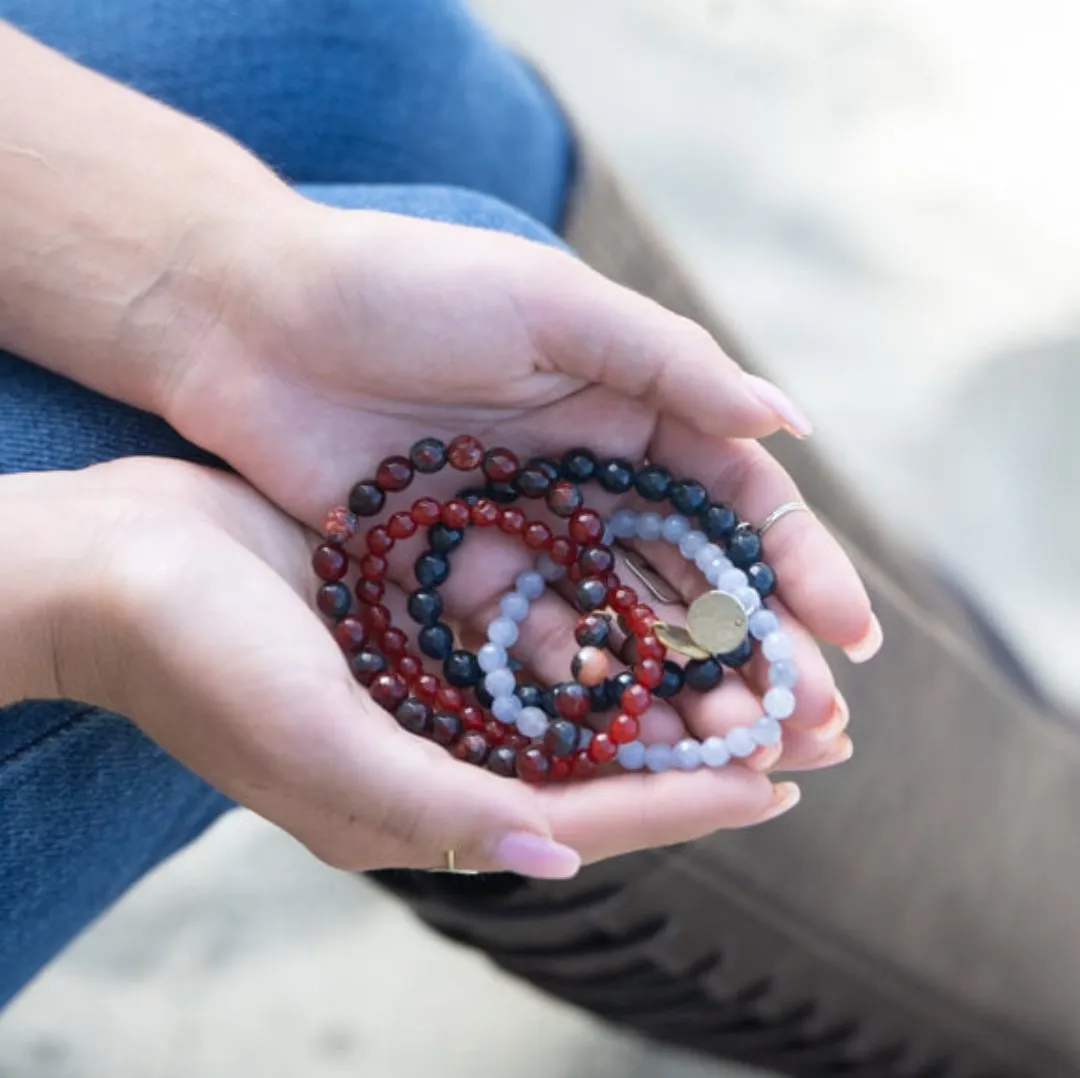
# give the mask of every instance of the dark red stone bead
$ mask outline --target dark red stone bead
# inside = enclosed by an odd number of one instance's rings
[[[479,707],[475,705],[466,705],[461,710],[461,716],[464,729],[468,730],[481,731],[485,729],[487,718],[486,713]]]
[[[526,518],[524,513],[520,510],[516,508],[506,508],[501,511],[499,523],[499,527],[504,533],[512,535],[518,535],[523,532],[526,524]]]
[[[405,652],[396,661],[396,669],[408,682],[413,683],[423,672],[423,665],[420,657],[412,653]],[[384,634],[384,647],[386,638]]]
[[[415,523],[420,526],[427,527],[433,525],[441,519],[441,504],[433,498],[425,497],[417,500],[410,509],[410,515]]]
[[[379,525],[369,530],[365,538],[366,545],[369,551],[377,555],[384,555],[394,547],[394,541],[386,527]]]
[[[570,538],[579,544],[584,545],[595,544],[603,538],[604,530],[604,522],[598,513],[592,510],[584,509],[574,513],[570,520],[568,531]]]
[[[619,705],[626,714],[636,717],[644,713],[651,706],[652,696],[648,689],[640,683],[634,683],[624,689],[620,697]]]
[[[348,615],[340,621],[333,629],[333,636],[339,647],[348,655],[354,654],[362,648],[366,642],[368,637],[367,631],[359,619]]]
[[[659,639],[650,633],[648,633],[636,638],[636,655],[637,661],[642,661],[647,659],[660,660],[664,659],[666,655],[666,649]]]
[[[575,594],[578,607],[583,613],[595,610],[605,605],[608,601],[608,589],[604,581],[596,577],[585,577],[576,585]]]
[[[664,672],[663,663],[656,659],[646,658],[640,660],[634,667],[634,674],[639,684],[649,689],[657,688],[664,679]]]
[[[611,628],[608,619],[602,615],[594,612],[583,615],[578,619],[575,628],[575,640],[582,647],[604,647],[609,641]]]
[[[591,699],[587,688],[575,682],[565,682],[556,686],[554,692],[555,707],[559,714],[564,718],[577,721],[584,719],[590,711]]]
[[[372,698],[382,707],[393,712],[404,702],[408,694],[408,687],[403,677],[395,673],[382,673],[373,679],[369,687]]]
[[[360,602],[367,605],[377,605],[381,603],[385,593],[385,583],[381,580],[370,580],[362,578],[355,583],[355,594]]]
[[[395,712],[395,718],[402,727],[412,733],[419,735],[423,735],[429,732],[431,716],[431,709],[427,704],[420,700],[413,698],[408,698],[398,706]]]
[[[580,568],[577,563],[575,555],[574,562],[567,567],[566,579],[573,584],[579,584],[583,578]]]
[[[578,549],[575,544],[563,536],[557,536],[552,539],[549,549],[550,556],[555,563],[564,567],[572,564],[576,561]]]
[[[484,725],[484,733],[490,745],[495,746],[501,745],[505,741],[508,731],[505,725],[494,719],[489,719]]]
[[[593,777],[596,773],[598,765],[589,756],[587,750],[580,750],[573,758],[573,776],[580,779],[585,779]]]
[[[520,468],[518,457],[508,449],[501,447],[489,449],[483,456],[482,469],[485,477],[493,483],[503,483],[508,482],[516,476]]]
[[[523,537],[525,545],[531,550],[543,550],[551,543],[553,536],[550,528],[541,522],[534,522],[527,525],[524,530]]]
[[[388,658],[396,660],[405,654],[408,646],[408,638],[403,631],[392,626],[382,634],[381,643],[381,649]]]
[[[631,715],[623,713],[615,717],[608,726],[608,735],[611,741],[617,744],[624,744],[636,740],[640,734],[640,724],[637,718]]]
[[[490,527],[499,523],[501,512],[500,508],[493,500],[486,498],[479,498],[471,505],[471,521],[473,525],[481,527]]]
[[[414,691],[417,696],[425,701],[432,702],[436,700],[440,684],[437,677],[429,673],[422,673],[416,680],[414,687]]]
[[[324,520],[322,531],[328,541],[337,544],[343,544],[351,540],[355,535],[358,528],[358,517],[344,506],[339,506],[330,510]]]
[[[375,478],[378,485],[384,492],[396,492],[404,490],[412,481],[414,474],[413,466],[407,458],[400,456],[392,456],[383,460],[377,469]]]
[[[389,536],[396,541],[406,539],[414,535],[417,529],[417,525],[410,512],[398,512],[391,516],[386,526]]]
[[[388,563],[385,557],[379,554],[369,553],[360,559],[359,566],[361,576],[368,580],[380,580],[384,578],[388,570]]]
[[[573,769],[573,761],[571,757],[564,757],[552,759],[549,771],[549,779],[552,781],[565,781],[571,776]]]
[[[474,730],[464,732],[453,746],[452,753],[457,759],[478,766],[483,764],[488,754],[490,747],[481,732]]]
[[[460,471],[470,471],[479,467],[484,457],[484,450],[482,444],[474,437],[467,435],[462,435],[452,440],[447,449],[447,458],[452,467]]]
[[[656,615],[650,607],[642,603],[637,603],[631,607],[625,616],[630,631],[637,635],[645,635],[649,632],[658,619]]]
[[[507,735],[505,739],[505,743],[515,750],[519,751],[528,747],[531,743],[530,739],[526,736],[515,730],[511,730]]]
[[[349,664],[352,672],[357,681],[366,686],[371,684],[374,679],[387,670],[387,661],[381,653],[373,648],[364,647],[350,657]]]
[[[614,570],[615,564],[615,558],[611,549],[605,545],[596,544],[583,548],[579,555],[578,562],[583,574],[593,576],[604,576]]]
[[[438,743],[446,745],[454,741],[461,734],[461,719],[456,713],[446,710],[436,710],[432,716],[431,727],[431,737]]]
[[[348,568],[348,557],[338,546],[327,544],[317,548],[312,557],[312,564],[314,572],[319,579],[329,582],[338,580],[345,576]]]
[[[527,782],[541,782],[548,777],[550,769],[550,761],[545,753],[541,749],[534,747],[520,749],[517,755],[517,776]]]
[[[612,592],[622,584],[616,572],[611,572],[602,577],[609,593]]]
[[[636,592],[631,588],[627,586],[620,586],[611,593],[610,598],[611,605],[619,614],[625,614],[633,608],[638,602],[638,597]]]
[[[462,529],[468,526],[471,520],[471,513],[470,506],[461,499],[450,499],[442,505],[441,520],[447,527],[455,529]]]
[[[460,689],[450,685],[440,685],[436,697],[436,704],[440,709],[457,712],[461,710],[465,703],[464,695]]]
[[[320,612],[329,617],[337,618],[344,617],[350,610],[352,599],[349,589],[344,583],[339,581],[322,584],[316,592],[316,604]]]
[[[607,733],[597,733],[590,742],[586,750],[588,757],[597,764],[607,763],[615,759],[618,749],[617,745]]]
[[[373,635],[381,636],[392,624],[390,612],[386,607],[380,604],[365,606],[361,612],[360,617],[364,624]]]
[[[560,480],[551,486],[546,497],[549,509],[556,515],[562,518],[572,518],[582,507],[584,498],[580,490],[575,484],[565,480]]]
[[[516,775],[516,751],[508,745],[494,747],[489,754],[486,764],[487,769],[500,776],[511,778]]]
[[[566,719],[555,719],[549,726],[544,736],[544,747],[550,756],[555,758],[571,756],[577,748],[579,737],[579,727],[574,723]]]

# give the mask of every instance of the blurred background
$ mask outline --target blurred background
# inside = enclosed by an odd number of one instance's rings
[[[969,581],[1063,707],[1080,704],[1080,669],[1069,653],[1080,602],[1080,446],[1071,409],[1080,405],[1080,156],[1072,146],[1080,73],[1073,58],[1080,8],[1066,0],[1029,0],[1022,8],[973,0],[491,0],[476,4],[497,28],[537,58],[749,348],[814,416],[819,439],[888,521]],[[6,1078],[275,1078],[340,1076],[578,1078],[608,1075],[743,1078],[748,1074],[633,1043],[495,973],[482,960],[434,939],[373,889],[321,867],[279,833],[237,813],[196,847],[148,879],[0,1018],[0,1073]]]

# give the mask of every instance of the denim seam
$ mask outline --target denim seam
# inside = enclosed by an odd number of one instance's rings
[[[0,757],[0,770],[16,763],[26,755],[57,737],[65,733],[74,722],[101,709],[90,704],[74,711],[61,723],[53,727],[6,757]]]

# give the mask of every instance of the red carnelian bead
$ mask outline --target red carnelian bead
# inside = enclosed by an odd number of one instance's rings
[[[626,614],[626,620],[630,631],[637,635],[643,635],[648,634],[657,621],[657,616],[650,607],[642,603],[636,603]]]
[[[441,504],[436,500],[429,497],[417,499],[410,510],[410,516],[417,525],[427,527],[435,524],[440,520],[441,512]]]
[[[383,673],[376,677],[371,683],[369,690],[373,699],[381,706],[391,711],[397,708],[406,698],[408,694],[408,688],[404,678],[395,673]]]
[[[505,738],[505,744],[515,750],[519,751],[528,747],[531,743],[530,738],[513,729]]]
[[[501,511],[498,505],[489,498],[479,498],[471,506],[471,523],[480,527],[490,527],[495,525],[499,522]]]
[[[441,514],[441,522],[450,528],[461,529],[469,525],[471,517],[470,506],[465,502],[459,499],[449,499],[442,507]]]
[[[585,547],[579,555],[578,563],[584,575],[605,576],[614,569],[615,558],[613,553],[609,547],[597,544]]]
[[[467,730],[484,731],[487,720],[485,713],[482,709],[474,705],[467,705],[461,709],[461,716],[463,728]]]
[[[550,770],[550,761],[543,751],[535,747],[521,749],[517,754],[516,765],[518,777],[528,782],[541,782],[547,777]]]
[[[607,763],[614,759],[617,753],[617,745],[607,733],[597,733],[590,742],[586,750],[589,759],[598,764]]]
[[[573,775],[578,778],[583,779],[589,778],[596,774],[597,765],[589,756],[587,750],[581,750],[573,757]]]
[[[470,471],[480,466],[484,456],[484,450],[482,444],[474,437],[467,435],[462,435],[452,440],[447,449],[447,458],[452,467],[461,471]]]
[[[408,644],[408,638],[403,631],[392,626],[383,633],[381,649],[388,658],[397,659],[405,654]]]
[[[502,447],[497,447],[488,450],[483,459],[482,470],[487,479],[495,483],[508,482],[516,476],[520,468],[518,457],[511,451]]]
[[[509,731],[505,725],[494,719],[488,719],[484,726],[484,733],[489,743],[493,746],[497,746],[503,744]]]
[[[384,578],[388,570],[388,564],[386,558],[378,554],[370,553],[360,559],[359,567],[362,578],[370,580],[378,580]]]
[[[316,550],[312,558],[312,566],[317,577],[324,581],[332,581],[341,579],[346,573],[348,566],[348,557],[339,547],[332,545],[323,545]]]
[[[357,597],[360,602],[367,605],[376,605],[381,603],[385,593],[385,583],[381,580],[370,580],[361,578],[357,581],[354,589]]]
[[[394,541],[385,527],[379,525],[369,530],[366,537],[366,544],[369,551],[377,555],[381,555],[390,551],[394,545]]]
[[[402,540],[411,537],[417,531],[417,524],[409,512],[398,512],[391,516],[386,526],[389,536],[395,540]]]
[[[662,660],[666,655],[666,649],[656,636],[650,633],[636,637],[636,655],[639,662],[647,659]]]
[[[579,544],[586,545],[596,543],[602,539],[604,532],[604,523],[599,514],[593,510],[585,509],[574,513],[570,520],[568,531],[570,538]]]
[[[463,694],[458,688],[448,685],[440,685],[436,697],[436,703],[439,709],[455,712],[459,712],[465,703]]]
[[[376,471],[375,480],[379,487],[385,492],[395,492],[403,490],[411,483],[414,475],[413,466],[407,458],[400,456],[392,456],[383,460]]]
[[[438,678],[429,673],[422,673],[416,680],[414,687],[414,691],[417,697],[430,703],[435,701],[440,685]]]
[[[635,683],[627,687],[620,696],[619,704],[623,711],[631,716],[638,716],[644,713],[649,707],[652,701],[652,695],[643,684]]]
[[[333,636],[339,647],[347,654],[353,654],[361,649],[367,641],[368,635],[364,626],[358,618],[351,616],[346,616],[333,628]]]
[[[574,562],[567,567],[567,581],[573,584],[577,584],[583,579],[584,575],[581,571],[575,557]]]
[[[412,653],[406,652],[396,661],[396,669],[408,682],[412,683],[423,673],[423,665],[420,657]],[[386,637],[384,634],[384,648]]]
[[[627,586],[619,586],[613,590],[610,596],[610,601],[613,608],[620,614],[625,614],[635,606],[638,601],[638,597],[635,591],[631,588]]]
[[[554,781],[564,781],[569,778],[572,772],[573,764],[571,757],[552,758],[550,765],[549,774],[549,778]]]
[[[358,518],[344,506],[339,506],[330,510],[325,517],[322,530],[328,541],[337,544],[342,544],[347,542],[355,536],[358,526]]]
[[[663,682],[664,670],[662,662],[651,658],[646,658],[640,660],[634,667],[634,675],[639,683],[649,689],[656,688]]]
[[[525,514],[521,510],[514,508],[501,509],[499,524],[499,528],[506,534],[515,535],[521,534],[525,528],[526,520]]]
[[[617,716],[609,724],[607,733],[613,743],[620,744],[628,743],[637,739],[640,733],[640,723],[636,717],[625,713]]]
[[[552,540],[549,549],[550,558],[557,564],[563,566],[568,566],[576,562],[577,552],[577,546],[565,537],[559,535]]]
[[[361,612],[361,619],[364,624],[373,635],[381,636],[391,625],[391,616],[389,610],[380,604],[366,606]]]
[[[525,545],[532,550],[544,550],[551,542],[553,537],[550,527],[540,522],[532,522],[525,527],[523,535]]]

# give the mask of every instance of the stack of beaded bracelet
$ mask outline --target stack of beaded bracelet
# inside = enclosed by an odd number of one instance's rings
[[[330,510],[324,525],[325,542],[314,554],[318,607],[333,623],[333,633],[355,676],[404,728],[445,745],[460,759],[531,781],[589,776],[613,760],[630,769],[718,767],[781,739],[780,721],[793,713],[797,672],[791,661],[791,641],[762,601],[776,585],[772,569],[761,560],[761,537],[724,503],[711,501],[703,485],[692,480],[677,481],[661,466],[599,459],[586,449],[571,450],[558,462],[537,458],[522,466],[509,449],[484,449],[478,440],[465,434],[446,444],[432,437],[417,442],[406,456],[387,457],[371,478],[354,485],[347,505]],[[695,658],[682,665],[668,659],[656,615],[615,573],[615,539],[669,542],[698,567],[716,591],[733,598],[747,619],[745,637],[728,653]],[[537,568],[519,575],[487,630],[487,643],[476,654],[455,645],[438,590],[451,571],[451,558],[469,527],[496,528],[539,553]],[[647,745],[640,741],[640,717],[656,698],[672,697],[685,688],[704,693],[720,684],[724,669],[748,662],[756,641],[769,664],[769,685],[761,718],[722,737]],[[579,646],[568,681],[547,689],[531,684],[519,685],[511,650],[533,601],[564,575],[572,583],[580,616],[574,635]],[[415,644],[427,659],[442,663],[442,678],[428,672],[383,603],[388,554],[397,542],[411,537],[426,527],[427,547],[413,563],[417,587],[408,597],[408,614],[419,626]],[[417,475],[436,473],[447,466],[462,472],[481,471],[483,483],[443,502],[426,496],[367,529],[352,591],[346,581],[352,560],[345,547],[357,536],[361,522],[381,515],[388,496],[405,490]],[[634,492],[647,502],[669,502],[672,515],[618,509],[607,523],[584,503],[582,486],[592,480],[612,495]],[[535,500],[567,525],[563,536],[542,520],[530,520],[515,502]],[[613,621],[626,638],[621,652],[630,667],[611,677],[609,653]],[[587,723],[589,716],[617,712],[600,730]]]

